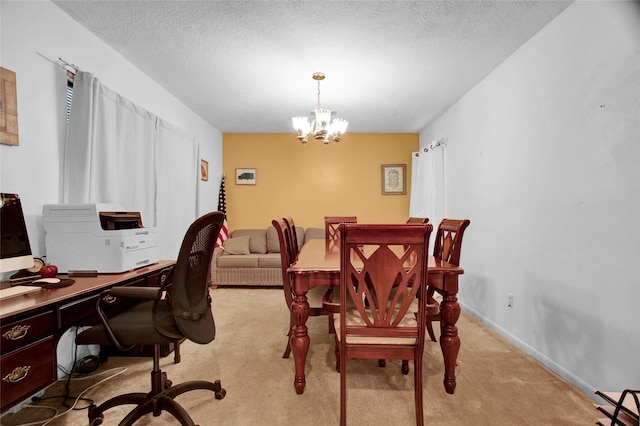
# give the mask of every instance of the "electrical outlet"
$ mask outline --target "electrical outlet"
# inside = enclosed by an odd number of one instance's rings
[[[513,308],[514,298],[512,294],[508,294],[507,301],[507,307],[509,308]]]

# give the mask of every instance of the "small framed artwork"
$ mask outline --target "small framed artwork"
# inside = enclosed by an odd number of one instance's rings
[[[0,143],[19,146],[18,123],[17,96],[16,73],[7,69],[0,67]]]
[[[406,164],[383,164],[381,170],[382,195],[402,195],[406,194]]]
[[[256,168],[236,168],[235,171],[235,183],[238,185],[256,185]]]
[[[204,160],[201,160],[201,180],[204,181],[208,181],[209,170],[208,169],[208,161]]]

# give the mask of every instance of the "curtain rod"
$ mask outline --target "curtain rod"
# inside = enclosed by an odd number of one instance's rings
[[[445,145],[449,138],[443,137],[435,141],[431,142],[427,147],[423,148],[423,152],[428,152],[428,151],[440,146],[445,146]]]
[[[77,66],[68,62],[63,59],[59,57],[58,61],[59,60],[64,66],[71,68],[76,72],[80,70],[81,69]]]

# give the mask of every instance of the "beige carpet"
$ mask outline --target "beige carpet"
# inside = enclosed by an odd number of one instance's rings
[[[220,379],[228,394],[224,400],[215,400],[211,391],[197,390],[177,398],[199,425],[337,425],[339,421],[339,375],[334,368],[333,336],[327,334],[327,318],[311,317],[307,323],[312,341],[307,362],[307,383],[304,395],[296,395],[293,386],[294,360],[280,358],[285,347],[288,318],[281,289],[213,289],[212,294],[218,337],[205,347],[186,341],[182,347],[182,362],[174,365],[172,355],[162,359],[162,367],[174,383],[196,379],[211,380]],[[425,425],[592,425],[598,416],[591,399],[528,357],[478,321],[463,313],[458,323],[462,344],[458,359],[456,393],[447,395],[442,384],[443,363],[439,344],[427,342],[424,361],[424,379]],[[348,424],[353,425],[415,425],[412,372],[407,376],[400,374],[400,361],[387,361],[387,368],[379,368],[376,361],[350,360],[347,365],[348,405]],[[99,403],[119,393],[149,391],[151,360],[144,358],[112,357],[98,372],[125,366],[127,371],[89,391],[85,396]],[[49,410],[26,408],[16,414],[7,414],[1,420],[2,425],[12,426],[51,416]],[[87,425],[86,410],[72,412],[48,424],[53,425]],[[106,411],[104,425],[117,425],[130,409],[131,405]],[[169,414],[155,418],[148,414],[137,425],[173,425],[178,424]],[[71,382],[73,396],[106,376],[89,379]],[[56,383],[44,396],[57,395],[63,392],[64,386]],[[46,400],[38,405],[58,405],[57,400]]]

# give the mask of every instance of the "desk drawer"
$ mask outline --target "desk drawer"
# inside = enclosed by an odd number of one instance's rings
[[[52,310],[41,314],[26,318],[20,321],[16,321],[9,324],[4,324],[0,329],[0,346],[2,349],[2,353],[7,353],[15,349],[42,338],[53,333],[55,324]]]
[[[0,361],[0,390],[2,410],[18,402],[57,380],[54,339],[50,337],[43,340],[27,346],[8,355],[3,355]]]
[[[72,325],[90,325],[97,324],[99,321],[96,311],[96,305],[99,295],[93,295],[82,299],[80,299],[67,304],[63,305],[58,308],[58,317],[60,329],[65,329]],[[105,311],[108,317],[138,302],[136,300],[124,298],[111,298],[114,299],[105,306]],[[145,286],[145,282],[144,278],[127,284],[129,286]]]

